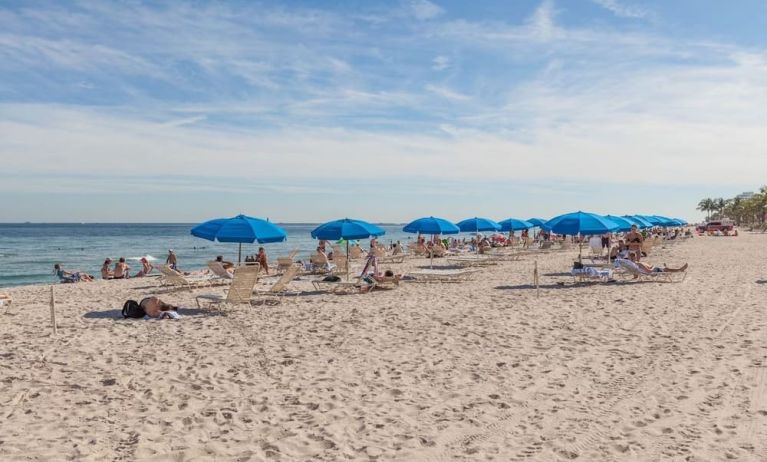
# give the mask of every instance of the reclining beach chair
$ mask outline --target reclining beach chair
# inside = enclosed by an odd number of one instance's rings
[[[317,291],[339,294],[368,293],[373,291],[377,283],[375,280],[371,283],[363,281],[356,277],[354,281],[332,281],[318,280],[312,281],[312,284]]]
[[[203,294],[195,297],[198,307],[202,308],[201,300],[208,301],[208,307],[221,304],[232,305],[250,304],[255,285],[258,279],[260,266],[240,266],[235,271],[233,280],[226,290],[226,296],[218,294]]]
[[[224,268],[222,263],[218,261],[208,261],[207,264],[208,267],[215,276],[225,281],[225,282],[229,282],[234,278],[233,273],[229,272]]]
[[[662,272],[648,271],[638,265],[631,260],[619,258],[615,260],[616,273],[626,280],[652,281],[659,282],[682,282],[686,277],[686,271],[678,272]]]
[[[447,262],[451,264],[467,267],[474,266],[472,267],[486,266],[496,265],[499,259],[484,255],[464,255],[462,256],[447,257]]]
[[[467,268],[465,269],[451,269],[447,270],[443,269],[430,269],[414,270],[407,273],[408,278],[411,282],[434,283],[455,283],[468,281],[475,274],[480,270]]]
[[[299,266],[293,265],[288,268],[285,271],[277,281],[267,290],[260,290],[257,288],[254,290],[254,294],[262,296],[273,296],[280,297],[280,301],[285,295],[299,295],[302,291],[288,291],[288,286],[292,280],[296,277],[300,270]]]
[[[294,259],[298,252],[298,249],[294,249],[288,256],[284,257],[279,257],[276,259],[277,263],[277,272],[283,272],[291,267],[296,265]]]
[[[578,269],[572,268],[571,273],[575,282],[608,282],[612,277],[612,271],[608,268],[599,268],[591,266],[587,266]]]
[[[336,265],[327,261],[322,255],[316,253],[310,256],[311,272],[317,274],[324,274],[332,272]]]
[[[214,279],[207,277],[188,277],[183,275],[172,269],[167,265],[158,265],[158,269],[161,274],[160,281],[161,285],[173,288],[191,289],[213,285]],[[217,279],[216,283],[223,283],[223,279]]]

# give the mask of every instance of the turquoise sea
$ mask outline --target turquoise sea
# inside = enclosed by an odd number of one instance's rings
[[[105,258],[110,257],[116,261],[120,256],[128,259],[132,274],[138,271],[140,256],[151,256],[157,260],[152,264],[164,263],[169,249],[173,249],[177,255],[180,268],[184,270],[203,269],[207,261],[219,254],[236,263],[238,244],[223,244],[193,237],[189,233],[194,224],[167,224],[111,223],[107,224],[0,224],[0,287],[28,284],[57,282],[53,274],[53,265],[58,262],[68,271],[84,271],[97,276]],[[287,242],[263,245],[270,259],[287,254],[293,249],[300,249],[299,258],[306,258],[318,243],[310,237],[310,233],[318,224],[280,224],[289,233]],[[399,240],[404,243],[415,236],[401,232],[402,225],[381,225],[387,232],[378,241],[385,244]],[[255,253],[260,244],[244,244],[243,255]]]

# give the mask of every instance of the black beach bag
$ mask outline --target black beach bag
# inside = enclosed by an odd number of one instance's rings
[[[124,304],[122,311],[123,318],[143,318],[146,314],[144,310],[139,303],[134,300],[127,300]]]

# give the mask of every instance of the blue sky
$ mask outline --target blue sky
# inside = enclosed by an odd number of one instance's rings
[[[698,219],[694,204],[705,196],[729,196],[762,186],[767,168],[767,39],[765,2],[587,0],[451,1],[402,1],[268,2],[1,2],[0,14],[0,221],[194,221],[242,212],[286,222],[312,222],[347,216],[393,223],[432,213],[456,220],[480,214],[495,218],[549,216],[578,209],[607,213],[652,213]]]

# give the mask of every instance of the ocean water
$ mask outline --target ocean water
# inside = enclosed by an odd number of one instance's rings
[[[221,254],[229,261],[237,262],[238,244],[226,244],[199,239],[189,235],[193,224],[0,224],[0,287],[29,284],[58,282],[53,273],[53,264],[60,263],[67,271],[84,271],[98,277],[105,257],[109,257],[115,261],[120,257],[125,257],[131,267],[131,274],[135,274],[140,268],[139,257],[147,256],[154,258],[153,264],[164,263],[169,249],[173,249],[177,255],[179,267],[183,270],[193,270],[205,268],[206,262]],[[281,243],[263,244],[270,259],[289,254],[294,249],[299,249],[298,258],[307,258],[316,247],[317,241],[309,237],[316,224],[282,224],[288,235],[288,241]],[[401,232],[402,225],[381,225],[387,233],[378,240],[384,244],[399,240],[404,244],[413,239],[414,235]],[[260,244],[243,244],[243,256],[255,253]]]

